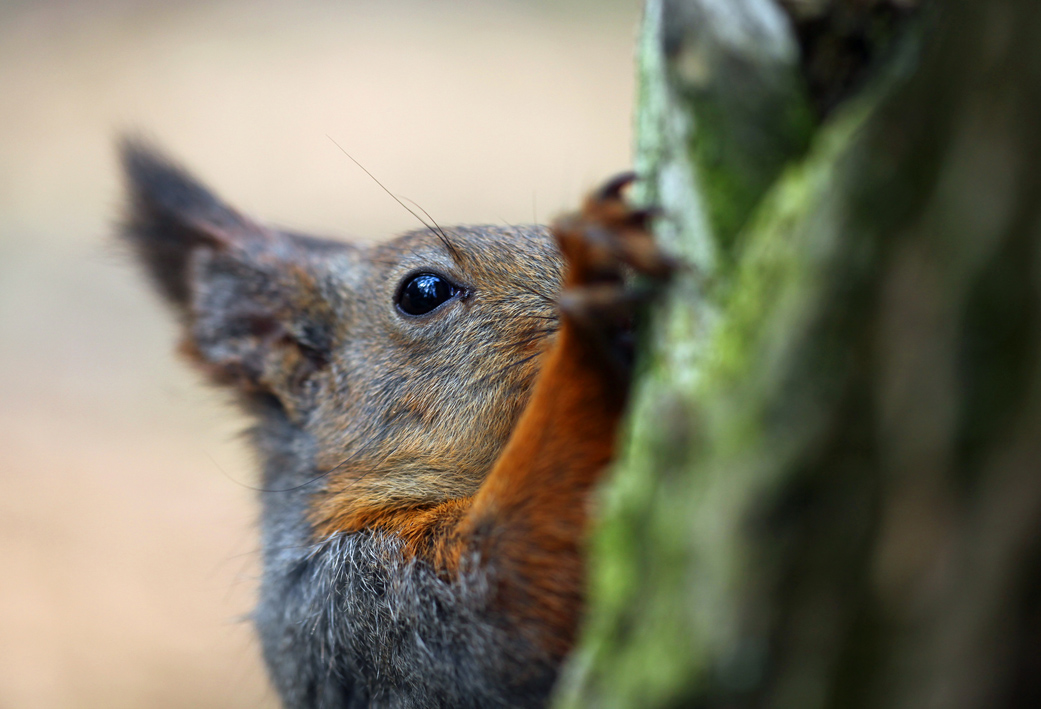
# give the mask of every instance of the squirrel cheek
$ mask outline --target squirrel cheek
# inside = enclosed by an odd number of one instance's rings
[[[276,345],[266,349],[258,378],[258,384],[277,398],[291,421],[298,424],[303,422],[304,416],[314,408],[321,388],[319,375],[326,365],[325,359],[312,349],[298,343],[286,335]]]

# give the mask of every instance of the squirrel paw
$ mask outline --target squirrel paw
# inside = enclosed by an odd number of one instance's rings
[[[632,173],[623,173],[608,181],[586,199],[581,212],[558,220],[553,229],[567,264],[567,276],[557,303],[562,315],[593,347],[616,374],[627,382],[633,359],[635,313],[658,291],[657,286],[666,281],[676,268],[676,262],[657,247],[649,228],[650,222],[657,214],[655,209],[633,210],[623,198],[623,191],[637,177]]]

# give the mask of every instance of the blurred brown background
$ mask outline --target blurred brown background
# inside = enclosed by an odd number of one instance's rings
[[[636,0],[301,2],[274,0],[196,3],[43,1],[0,4],[0,708],[273,706],[248,621],[257,572],[253,470],[239,434],[245,422],[171,355],[175,329],[110,235],[121,202],[112,146],[117,131],[131,127],[152,136],[231,202],[266,221],[346,238],[382,238],[417,224],[329,141],[331,135],[396,193],[416,200],[440,222],[530,222],[574,205],[586,188],[628,164]]]

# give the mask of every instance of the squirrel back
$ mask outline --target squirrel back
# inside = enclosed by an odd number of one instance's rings
[[[542,706],[574,636],[583,596],[582,553],[588,493],[610,456],[626,387],[616,365],[623,267],[663,275],[668,264],[647,244],[644,214],[632,214],[617,196],[626,180],[610,185],[586,209],[599,212],[599,225],[627,235],[621,242],[576,222],[558,224],[555,234],[541,226],[436,228],[411,232],[385,244],[361,245],[318,239],[262,226],[223,203],[187,173],[139,142],[125,142],[121,149],[130,201],[122,233],[183,324],[181,351],[214,382],[232,390],[256,422],[251,435],[262,461],[264,571],[255,619],[271,676],[287,707],[376,706]],[[559,294],[570,285],[570,311]]]

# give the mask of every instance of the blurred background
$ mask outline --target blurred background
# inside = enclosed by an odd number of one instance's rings
[[[173,323],[111,236],[121,200],[112,142],[127,129],[153,138],[232,203],[265,222],[351,239],[381,239],[418,225],[330,142],[331,136],[394,192],[417,201],[441,223],[511,223],[550,219],[602,178],[628,166],[637,0],[385,0],[381,2],[268,0],[209,2],[15,0],[0,5],[0,707],[274,707],[248,620],[258,574],[253,467],[239,434],[245,424],[224,398],[175,359]]]

